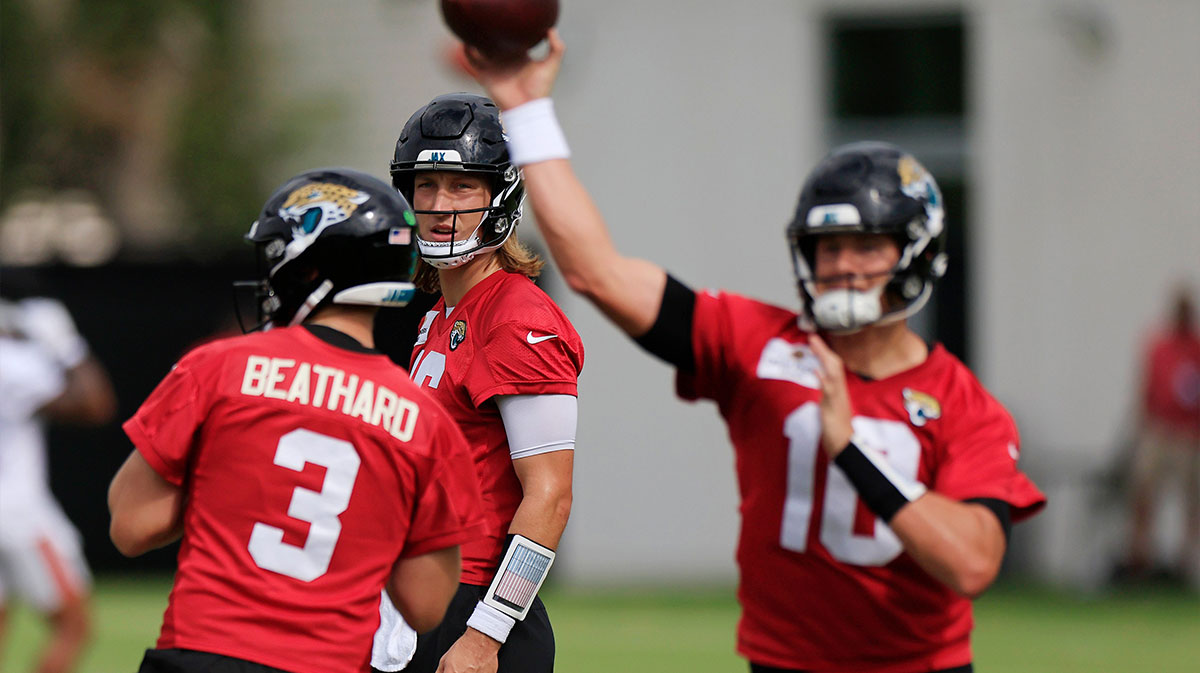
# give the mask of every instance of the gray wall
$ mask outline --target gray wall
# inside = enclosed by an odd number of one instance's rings
[[[978,370],[986,383],[1008,404],[1021,427],[1027,449],[1026,464],[1051,495],[1051,508],[1025,531],[1038,569],[1057,579],[1091,587],[1102,579],[1107,559],[1123,541],[1123,519],[1093,477],[1113,457],[1129,426],[1139,373],[1137,358],[1148,328],[1164,317],[1170,286],[1184,279],[1200,295],[1200,85],[1199,3],[1184,0],[1135,3],[1112,0],[1086,3],[1024,1],[978,11],[975,72],[976,102],[974,167],[980,239],[976,252]],[[1161,540],[1168,547],[1177,526]]]
[[[823,17],[828,13],[963,9],[968,20],[971,115],[966,133],[975,229],[970,327],[979,375],[1016,416],[1024,435],[1024,466],[1050,492],[1052,508],[1020,532],[1016,560],[1054,580],[1092,583],[1100,570],[1071,553],[1084,543],[1106,554],[1116,542],[1120,518],[1087,505],[1095,494],[1087,478],[1108,459],[1127,418],[1139,335],[1164,309],[1164,287],[1184,275],[1200,290],[1200,42],[1200,3],[1189,0],[1139,2],[1044,0],[951,3],[755,0],[564,0],[560,25],[569,53],[554,96],[578,172],[595,197],[623,251],[657,261],[694,287],[723,287],[792,307],[796,301],[782,233],[805,169],[825,150]],[[561,292],[559,298],[585,340],[575,506],[557,575],[572,582],[728,580],[734,573],[732,553],[737,521],[731,450],[714,408],[674,401],[670,370],[639,351],[583,302]],[[445,67],[440,55],[448,37],[432,0],[331,3],[314,0],[259,0],[255,6],[265,98],[271,106],[334,101],[345,113],[308,152],[278,169],[281,175],[319,164],[348,164],[384,175],[396,133],[411,111],[438,93],[477,88]],[[524,226],[520,235],[536,239],[535,227]],[[1100,525],[1106,535],[1082,535]]]

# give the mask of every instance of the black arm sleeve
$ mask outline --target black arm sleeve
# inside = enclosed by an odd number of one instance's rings
[[[692,332],[696,297],[693,291],[668,273],[659,312],[651,329],[634,341],[650,353],[673,365],[683,372],[692,373],[695,369],[695,360],[692,342]]]
[[[965,500],[965,502],[978,504],[982,505],[994,513],[1000,521],[1004,534],[1007,543],[1009,540],[1011,529],[1011,518],[1010,507],[1008,503],[1002,500],[990,498],[973,498]]]

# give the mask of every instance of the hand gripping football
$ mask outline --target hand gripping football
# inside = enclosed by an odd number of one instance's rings
[[[440,5],[444,20],[453,33],[465,43],[478,49],[488,56],[503,58],[521,55],[542,40],[557,21],[559,9],[558,0],[441,0]]]

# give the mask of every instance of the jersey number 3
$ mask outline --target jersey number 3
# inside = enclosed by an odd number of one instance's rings
[[[283,542],[284,530],[261,522],[255,522],[247,549],[255,562],[261,568],[307,582],[317,579],[327,572],[341,531],[339,515],[347,509],[361,461],[360,457],[350,442],[303,429],[297,429],[281,436],[274,458],[274,464],[300,472],[308,462],[327,468],[321,491],[314,491],[297,486],[294,490],[287,512],[289,516],[310,523],[310,529],[303,547]]]
[[[834,558],[845,563],[862,566],[882,566],[894,560],[902,552],[902,544],[890,528],[876,517],[871,535],[855,533],[854,526],[858,505],[857,491],[841,471],[830,461],[826,474],[824,500],[819,524],[819,541]],[[813,492],[821,431],[818,404],[810,401],[796,409],[785,419],[784,434],[789,440],[788,478],[780,541],[784,548],[798,552],[806,552],[813,513]],[[903,422],[857,416],[852,419],[853,431],[874,446],[887,447],[886,459],[900,475],[916,480],[921,452],[919,440]]]

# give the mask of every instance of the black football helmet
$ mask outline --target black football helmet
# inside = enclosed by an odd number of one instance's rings
[[[507,240],[521,219],[525,192],[520,172],[510,161],[498,107],[486,97],[464,93],[456,93],[439,96],[413,114],[405,125],[397,142],[390,171],[393,184],[411,203],[413,195],[415,173],[421,171],[461,171],[486,176],[491,184],[491,205],[480,209],[445,211],[415,211],[421,214],[452,214],[456,217],[469,213],[483,212],[479,226],[466,240],[438,242],[417,240],[421,258],[435,268],[452,268],[468,262],[481,252],[498,248]]]
[[[812,170],[802,188],[795,216],[786,229],[799,289],[804,301],[804,316],[820,328],[835,331],[853,331],[870,324],[894,322],[915,313],[928,301],[934,282],[946,272],[944,209],[941,193],[932,175],[911,155],[896,146],[880,142],[859,142],[836,147]],[[881,309],[879,297],[831,296],[820,302],[815,291],[815,261],[816,237],[827,233],[878,233],[892,235],[900,249],[900,258],[882,289],[893,299]]]
[[[415,288],[411,281],[416,268],[415,217],[405,198],[385,182],[361,172],[343,168],[327,168],[308,171],[289,180],[272,194],[245,238],[256,245],[260,263],[259,314],[276,326],[297,325],[317,308],[329,303],[377,306],[403,306],[412,298]]]

